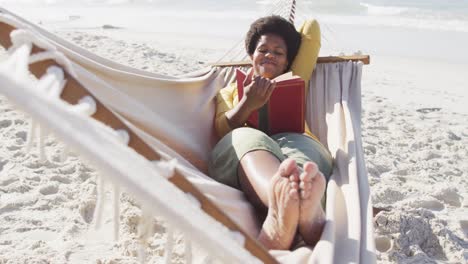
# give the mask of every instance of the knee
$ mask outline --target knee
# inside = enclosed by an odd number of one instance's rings
[[[246,127],[242,127],[233,130],[224,136],[217,144],[212,151],[211,156],[211,160],[216,160],[221,155],[229,155],[238,154],[241,152],[247,151],[251,148],[257,147],[258,146],[265,142],[274,142],[269,136],[262,132],[258,130],[252,128]]]
[[[248,141],[249,142],[256,142],[273,141],[270,137],[261,131],[259,130],[248,127],[243,127],[235,129],[230,133],[230,137],[233,143],[234,142],[240,141],[244,142]]]

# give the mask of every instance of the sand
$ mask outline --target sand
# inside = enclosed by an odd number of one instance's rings
[[[374,206],[390,210],[381,212],[374,217],[378,263],[466,263],[468,258],[468,124],[466,80],[462,77],[468,71],[468,66],[432,60],[373,56],[371,65],[365,67],[363,75],[363,95],[362,136]],[[138,263],[137,254],[136,228],[141,212],[138,204],[124,192],[121,197],[120,233],[117,242],[112,237],[112,215],[108,203],[103,214],[103,227],[95,232],[93,221],[96,202],[96,177],[99,173],[72,151],[63,163],[60,157],[64,147],[53,135],[49,135],[45,143],[50,162],[39,162],[37,148],[27,153],[26,145],[31,119],[0,95],[0,194],[0,263]],[[180,52],[165,43],[150,43],[143,41],[122,40],[100,31],[80,32],[70,30],[57,32],[63,37],[91,51],[118,62],[142,69],[170,75],[179,75],[193,71],[220,57],[223,50],[200,48]],[[155,235],[150,238],[147,259],[152,263],[162,263],[167,229],[162,221],[154,220]],[[182,238],[178,236],[172,263],[184,263]],[[106,196],[110,201],[112,193],[108,185]]]
[[[465,263],[468,259],[468,233],[466,222],[468,215],[468,179],[466,173],[468,166],[468,139],[467,112],[461,108],[466,101],[466,91],[462,94],[449,93],[438,84],[443,83],[453,91],[463,87],[459,79],[450,79],[458,73],[462,76],[463,67],[434,62],[423,61],[376,58],[363,77],[363,144],[374,206],[391,209],[389,212],[381,212],[375,218],[375,229],[377,241],[378,258],[381,262],[416,263],[431,263],[438,261],[449,263]],[[433,80],[427,80],[427,76],[438,76]],[[431,69],[439,69],[436,75]]]

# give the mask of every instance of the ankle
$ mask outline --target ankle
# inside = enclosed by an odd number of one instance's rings
[[[300,232],[303,238],[305,243],[310,246],[314,246],[320,239],[324,226],[326,222],[325,213],[321,207],[320,205],[313,219],[309,219],[307,223],[300,225]]]
[[[281,229],[280,225],[274,217],[268,216],[263,224],[262,228],[259,235],[258,234],[257,240],[262,244],[269,250],[286,250],[290,249],[293,237],[290,240],[287,235],[288,231]]]
[[[257,239],[263,246],[269,250],[288,250],[290,246],[284,245],[286,244],[281,243],[281,237],[276,233],[272,233],[266,230],[262,229],[260,233],[257,238]]]

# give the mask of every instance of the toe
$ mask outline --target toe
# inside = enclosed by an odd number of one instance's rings
[[[293,159],[289,158],[285,160],[280,164],[280,166],[279,171],[281,176],[284,177],[291,179],[291,176],[295,182],[299,180],[299,169],[296,163]]]
[[[290,189],[289,192],[289,197],[293,199],[294,200],[298,200],[299,198],[299,194],[298,190],[294,189]]]
[[[301,199],[308,199],[310,196],[312,187],[312,183],[310,182],[301,182],[299,185]]]
[[[310,190],[312,187],[312,182],[305,181],[301,181],[299,185],[299,188],[302,190]]]
[[[311,162],[308,162],[304,164],[304,171],[300,176],[300,180],[303,181],[312,181],[312,180],[318,172],[319,173],[318,167],[315,163]]]
[[[290,182],[291,189],[299,190],[300,186],[301,185],[297,182]]]
[[[300,178],[296,175],[298,174],[293,174],[289,176],[289,180],[292,182],[299,182],[300,180]]]
[[[320,185],[324,185],[326,183],[326,179],[324,175],[320,172],[317,173],[315,178],[313,178],[312,185],[316,184]]]
[[[302,174],[301,172],[300,178],[300,182],[311,182],[313,180],[314,176],[315,175],[307,172],[303,172]]]
[[[281,161],[280,169],[286,173],[291,173],[294,168],[296,167],[296,163],[294,159],[288,158],[289,159],[285,159],[282,163]]]
[[[311,174],[315,174],[318,170],[318,167],[316,163],[312,162],[306,162],[303,167],[305,172],[307,172]]]

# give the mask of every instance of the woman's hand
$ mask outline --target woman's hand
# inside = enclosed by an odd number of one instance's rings
[[[266,104],[276,86],[276,82],[262,77],[255,77],[250,84],[244,86],[244,94],[240,102],[233,108],[225,113],[225,115],[231,128],[234,129],[243,126],[247,121],[251,113]]]
[[[252,81],[249,85],[244,87],[243,103],[242,101],[243,106],[247,108],[249,112],[255,111],[260,108],[267,103],[270,97],[276,86],[276,82],[263,77],[257,76]]]

